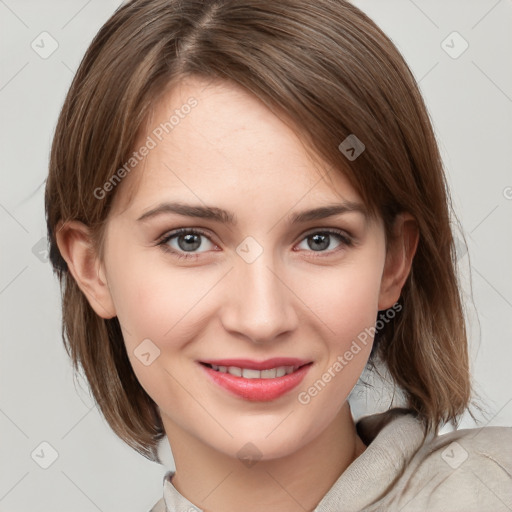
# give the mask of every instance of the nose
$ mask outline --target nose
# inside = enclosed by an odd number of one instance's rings
[[[298,319],[297,311],[294,307],[294,295],[287,278],[284,274],[282,266],[276,267],[271,257],[266,257],[264,252],[257,260],[251,263],[247,263],[242,259],[236,262],[235,267],[229,276],[227,299],[221,311],[221,321],[225,329],[232,334],[258,344],[273,342],[279,337],[291,332],[297,327]]]

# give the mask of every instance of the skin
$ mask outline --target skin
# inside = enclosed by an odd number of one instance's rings
[[[97,314],[106,319],[118,315],[130,361],[139,381],[159,407],[176,464],[175,487],[194,504],[206,511],[264,510],[297,511],[312,510],[345,469],[366,448],[357,436],[347,398],[365,367],[371,348],[371,339],[323,389],[306,404],[298,402],[298,394],[316,383],[365,328],[375,325],[378,311],[394,306],[411,267],[418,236],[416,224],[408,214],[399,215],[387,251],[382,220],[373,221],[356,211],[292,226],[287,219],[293,213],[346,201],[363,204],[359,196],[343,175],[312,158],[294,132],[258,100],[234,84],[219,82],[207,84],[191,77],[168,93],[157,107],[148,126],[156,126],[193,96],[199,103],[146,157],[115,191],[114,207],[107,220],[103,258],[96,252],[87,227],[73,220],[63,225],[58,233],[58,245],[70,269]],[[231,395],[207,379],[196,360],[228,357],[261,360],[279,356],[298,357],[314,362],[304,380],[296,389],[271,402],[251,402]],[[236,225],[166,213],[138,222],[140,216],[166,201],[222,208],[236,214]],[[159,237],[181,227],[205,230],[195,258],[181,259],[156,244]],[[161,353],[149,366],[143,365],[133,352],[148,337]],[[235,250],[250,235],[263,252],[250,264]],[[236,455],[249,442],[257,447],[262,459],[248,468]],[[310,236],[330,228],[351,236],[350,246],[333,234],[319,249]],[[186,242],[175,237],[166,245],[186,255]]]

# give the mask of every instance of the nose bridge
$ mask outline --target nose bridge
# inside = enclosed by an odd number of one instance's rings
[[[231,276],[232,284],[230,290],[228,304],[223,316],[224,327],[229,330],[241,334],[255,342],[271,341],[280,334],[293,329],[296,322],[296,317],[293,307],[290,290],[284,285],[285,279],[282,270],[283,266],[276,266],[274,256],[268,251],[264,251],[254,262],[245,261],[243,257],[237,258],[234,271]]]

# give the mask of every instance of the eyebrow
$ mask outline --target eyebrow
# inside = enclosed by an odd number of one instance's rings
[[[192,205],[176,202],[166,202],[160,204],[141,215],[137,220],[140,221],[145,221],[160,215],[169,214],[177,214],[189,217],[207,219],[215,221],[224,224],[237,225],[236,214],[220,208],[207,206]],[[319,220],[334,216],[352,212],[358,212],[368,218],[368,213],[366,207],[362,204],[349,201],[320,207],[300,212],[291,213],[288,217],[288,222],[293,225],[315,220]]]

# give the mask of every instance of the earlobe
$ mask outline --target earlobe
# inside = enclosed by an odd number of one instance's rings
[[[115,309],[109,289],[103,264],[99,258],[91,237],[89,228],[83,223],[76,221],[68,221],[57,226],[56,239],[60,253],[68,265],[69,271],[86,297],[90,305],[99,316],[106,319],[116,316]]]
[[[419,240],[419,232],[417,224],[413,216],[407,213],[402,213],[397,216],[394,227],[393,238],[389,240],[388,249],[382,277],[379,299],[379,310],[389,309],[397,302],[410,271]]]

